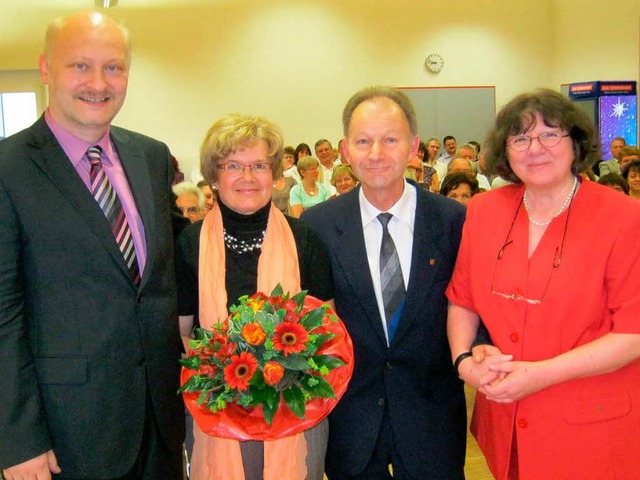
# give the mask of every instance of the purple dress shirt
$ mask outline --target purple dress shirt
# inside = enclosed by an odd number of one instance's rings
[[[86,156],[87,149],[94,145],[99,145],[103,150],[102,161],[104,170],[109,180],[119,197],[129,224],[134,243],[139,269],[142,277],[147,254],[144,227],[126,176],[117,152],[110,140],[109,131],[96,143],[91,144],[80,139],[55,122],[48,109],[45,113],[45,121],[65,152],[70,161],[89,191],[91,191],[90,184],[90,164]]]

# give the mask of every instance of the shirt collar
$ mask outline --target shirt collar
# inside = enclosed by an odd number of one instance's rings
[[[88,148],[95,145],[99,145],[103,150],[108,160],[114,158],[114,151],[110,139],[110,129],[108,128],[104,136],[97,143],[89,143],[79,138],[64,128],[54,120],[48,108],[45,113],[45,121],[59,143],[76,169],[84,157]]]
[[[405,178],[403,192],[399,200],[386,212],[390,213],[400,221],[408,225],[413,231],[413,221],[417,198],[416,187],[408,183]],[[359,196],[362,224],[365,227],[374,221],[378,223],[377,216],[384,211],[378,209],[367,200],[361,187],[359,191]]]

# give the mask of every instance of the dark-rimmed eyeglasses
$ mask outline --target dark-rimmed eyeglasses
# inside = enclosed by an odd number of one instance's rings
[[[234,176],[238,176],[242,175],[247,168],[255,175],[268,174],[272,169],[272,164],[267,162],[259,162],[248,164],[237,162],[225,162],[227,163],[217,164],[219,169],[224,171],[228,174]]]
[[[508,146],[517,151],[523,151],[529,149],[533,140],[537,139],[542,146],[548,148],[557,146],[563,138],[571,136],[568,134],[564,134],[557,132],[549,131],[551,132],[545,132],[536,137],[525,135],[520,135],[513,138],[507,142]]]
[[[519,203],[502,247],[498,251],[491,284],[491,293],[499,296],[508,300],[521,301],[531,305],[537,305],[541,304],[547,292],[554,271],[561,266],[562,256],[565,241],[572,202],[575,195],[575,190],[568,207],[565,222],[562,239],[560,245],[556,247],[551,270],[543,291],[539,298],[531,298],[517,291],[510,293],[506,293],[496,290],[495,285],[495,281],[497,272],[505,251],[513,242],[510,238],[516,220],[520,209],[523,203],[522,198]]]

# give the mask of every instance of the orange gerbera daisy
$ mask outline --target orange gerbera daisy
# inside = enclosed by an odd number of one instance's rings
[[[308,334],[304,327],[298,323],[288,322],[283,322],[275,327],[275,333],[273,339],[275,349],[283,351],[285,356],[287,356],[292,353],[297,353],[306,349],[306,343],[308,340]]]
[[[243,352],[238,355],[231,356],[231,363],[224,368],[224,377],[225,381],[231,388],[235,388],[239,390],[245,390],[248,388],[248,384],[255,372],[258,366],[256,358],[250,353],[246,352]]]

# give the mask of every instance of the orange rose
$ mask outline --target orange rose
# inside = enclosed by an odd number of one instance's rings
[[[266,334],[258,322],[252,322],[242,327],[242,336],[248,344],[253,345],[260,345],[264,342],[266,338]]]
[[[275,385],[282,379],[284,372],[284,368],[278,363],[274,361],[268,361],[263,368],[263,372],[265,383],[271,386]]]

